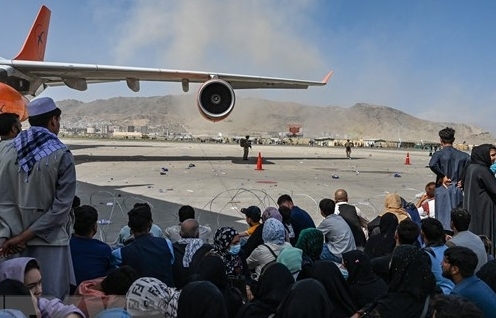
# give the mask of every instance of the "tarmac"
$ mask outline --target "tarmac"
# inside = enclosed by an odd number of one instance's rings
[[[81,139],[66,139],[61,140],[69,146],[75,158],[77,175],[77,194],[81,199],[81,204],[93,205],[99,211],[99,230],[96,237],[107,243],[114,242],[121,227],[127,224],[127,213],[136,202],[148,202],[152,207],[154,223],[163,229],[178,223],[177,210],[183,205],[194,206],[199,223],[211,226],[213,234],[220,226],[231,226],[240,231],[246,229],[245,217],[240,212],[241,208],[256,204],[263,211],[266,207],[275,206],[278,197],[283,194],[290,194],[295,204],[308,212],[317,225],[323,220],[318,208],[319,201],[324,198],[333,198],[336,190],[342,188],[348,192],[350,203],[355,205],[371,220],[383,210],[385,194],[395,192],[408,201],[415,202],[427,183],[435,180],[435,176],[428,167],[429,153],[425,150],[362,148],[352,148],[351,159],[346,158],[345,149],[340,147],[269,145],[253,145],[248,162],[242,160],[243,149],[237,144]],[[256,170],[259,152],[262,158],[262,170]]]

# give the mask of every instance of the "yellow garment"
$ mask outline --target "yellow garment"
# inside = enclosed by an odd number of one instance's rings
[[[245,232],[249,233],[247,234],[251,236],[255,230],[260,224],[260,223],[257,224],[252,226]]]
[[[398,222],[400,222],[407,218],[410,218],[410,216],[402,206],[401,199],[401,198],[398,194],[392,193],[390,193],[386,195],[385,200],[385,210],[381,215],[381,216],[386,213],[391,213],[395,214],[398,219]]]

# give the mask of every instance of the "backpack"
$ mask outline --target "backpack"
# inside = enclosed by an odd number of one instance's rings
[[[246,139],[241,139],[240,141],[240,145],[241,147],[245,147],[246,145]]]

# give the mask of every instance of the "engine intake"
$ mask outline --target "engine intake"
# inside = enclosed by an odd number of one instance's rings
[[[203,117],[214,122],[223,120],[230,114],[234,107],[235,101],[235,96],[234,91],[230,84],[225,81],[218,79],[211,79],[204,83],[199,89],[197,97],[197,102],[198,108]]]

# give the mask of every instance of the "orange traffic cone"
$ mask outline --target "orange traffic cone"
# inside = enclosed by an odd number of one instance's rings
[[[262,165],[262,160],[261,153],[259,152],[257,161],[257,165],[255,170],[263,170]]]
[[[407,152],[405,160],[405,165],[410,165],[411,164],[410,161],[410,157],[408,152]]]

